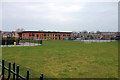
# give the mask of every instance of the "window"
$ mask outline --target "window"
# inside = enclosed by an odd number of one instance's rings
[[[52,35],[55,36],[55,34]]]
[[[57,36],[57,34],[54,35]]]
[[[30,32],[29,35],[30,37]]]
[[[31,35],[34,36],[34,34]]]
[[[65,36],[67,35],[62,35]]]
[[[66,35],[69,36],[71,35]]]
[[[29,36],[32,36],[32,33],[29,33]]]
[[[46,36],[46,34],[43,35]]]
[[[40,35],[40,40],[41,38],[41,33]]]
[[[37,40],[39,36],[37,33]]]

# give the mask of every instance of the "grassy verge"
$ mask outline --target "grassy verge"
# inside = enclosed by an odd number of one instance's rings
[[[25,67],[32,69],[37,72],[42,73],[48,77],[51,78],[111,78],[118,77],[118,46],[117,42],[113,42],[95,43],[87,43],[76,41],[71,41],[53,40],[49,40],[47,41],[43,41],[43,45],[42,46],[38,46],[20,47],[6,47],[2,48],[2,55],[4,59],[8,61],[15,62]]]

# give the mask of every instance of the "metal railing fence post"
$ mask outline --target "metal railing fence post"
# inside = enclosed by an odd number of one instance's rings
[[[11,63],[9,61],[9,68],[8,72],[9,70],[8,75],[8,79],[10,79],[10,75],[11,67]]]
[[[17,71],[16,80],[19,80],[19,65],[17,65]]]
[[[27,80],[29,80],[29,70],[27,70]]]
[[[4,80],[4,60],[2,60],[2,80]]]
[[[15,73],[15,61],[13,64],[13,70]],[[15,74],[13,72],[13,80],[15,80]]]
[[[43,74],[40,74],[40,80],[43,80]]]

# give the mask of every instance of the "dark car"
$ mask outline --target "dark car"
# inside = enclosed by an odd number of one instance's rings
[[[120,35],[115,37],[117,38],[114,40],[120,40]]]

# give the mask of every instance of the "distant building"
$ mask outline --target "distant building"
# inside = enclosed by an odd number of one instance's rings
[[[120,33],[116,32],[104,32],[96,33],[88,32],[90,33],[78,32],[65,32],[51,31],[19,31],[5,32],[0,31],[0,35],[1,33],[0,37],[4,38],[2,39],[9,38],[18,38],[23,40],[27,40],[31,39],[29,40],[45,39],[61,40],[65,40],[74,39],[78,38],[84,40],[94,39],[99,40],[115,40],[116,36],[117,36],[119,35],[120,37]]]
[[[101,32],[101,36],[106,40],[114,38],[117,36],[117,32]]]
[[[60,40],[67,40],[71,38],[71,33],[73,32],[58,32],[44,31],[21,31],[23,32],[19,32],[20,39],[25,40],[30,40],[28,39],[32,40],[43,39],[47,39]]]
[[[19,38],[19,34],[16,32],[2,32],[2,39],[11,38]]]
[[[2,39],[2,31],[0,31],[0,39]]]
[[[92,32],[86,33],[81,32],[77,33],[77,36],[75,37],[87,40],[88,39],[101,39],[106,40],[115,39],[115,37],[119,34],[116,32],[100,32],[99,34],[97,33],[90,33]]]

